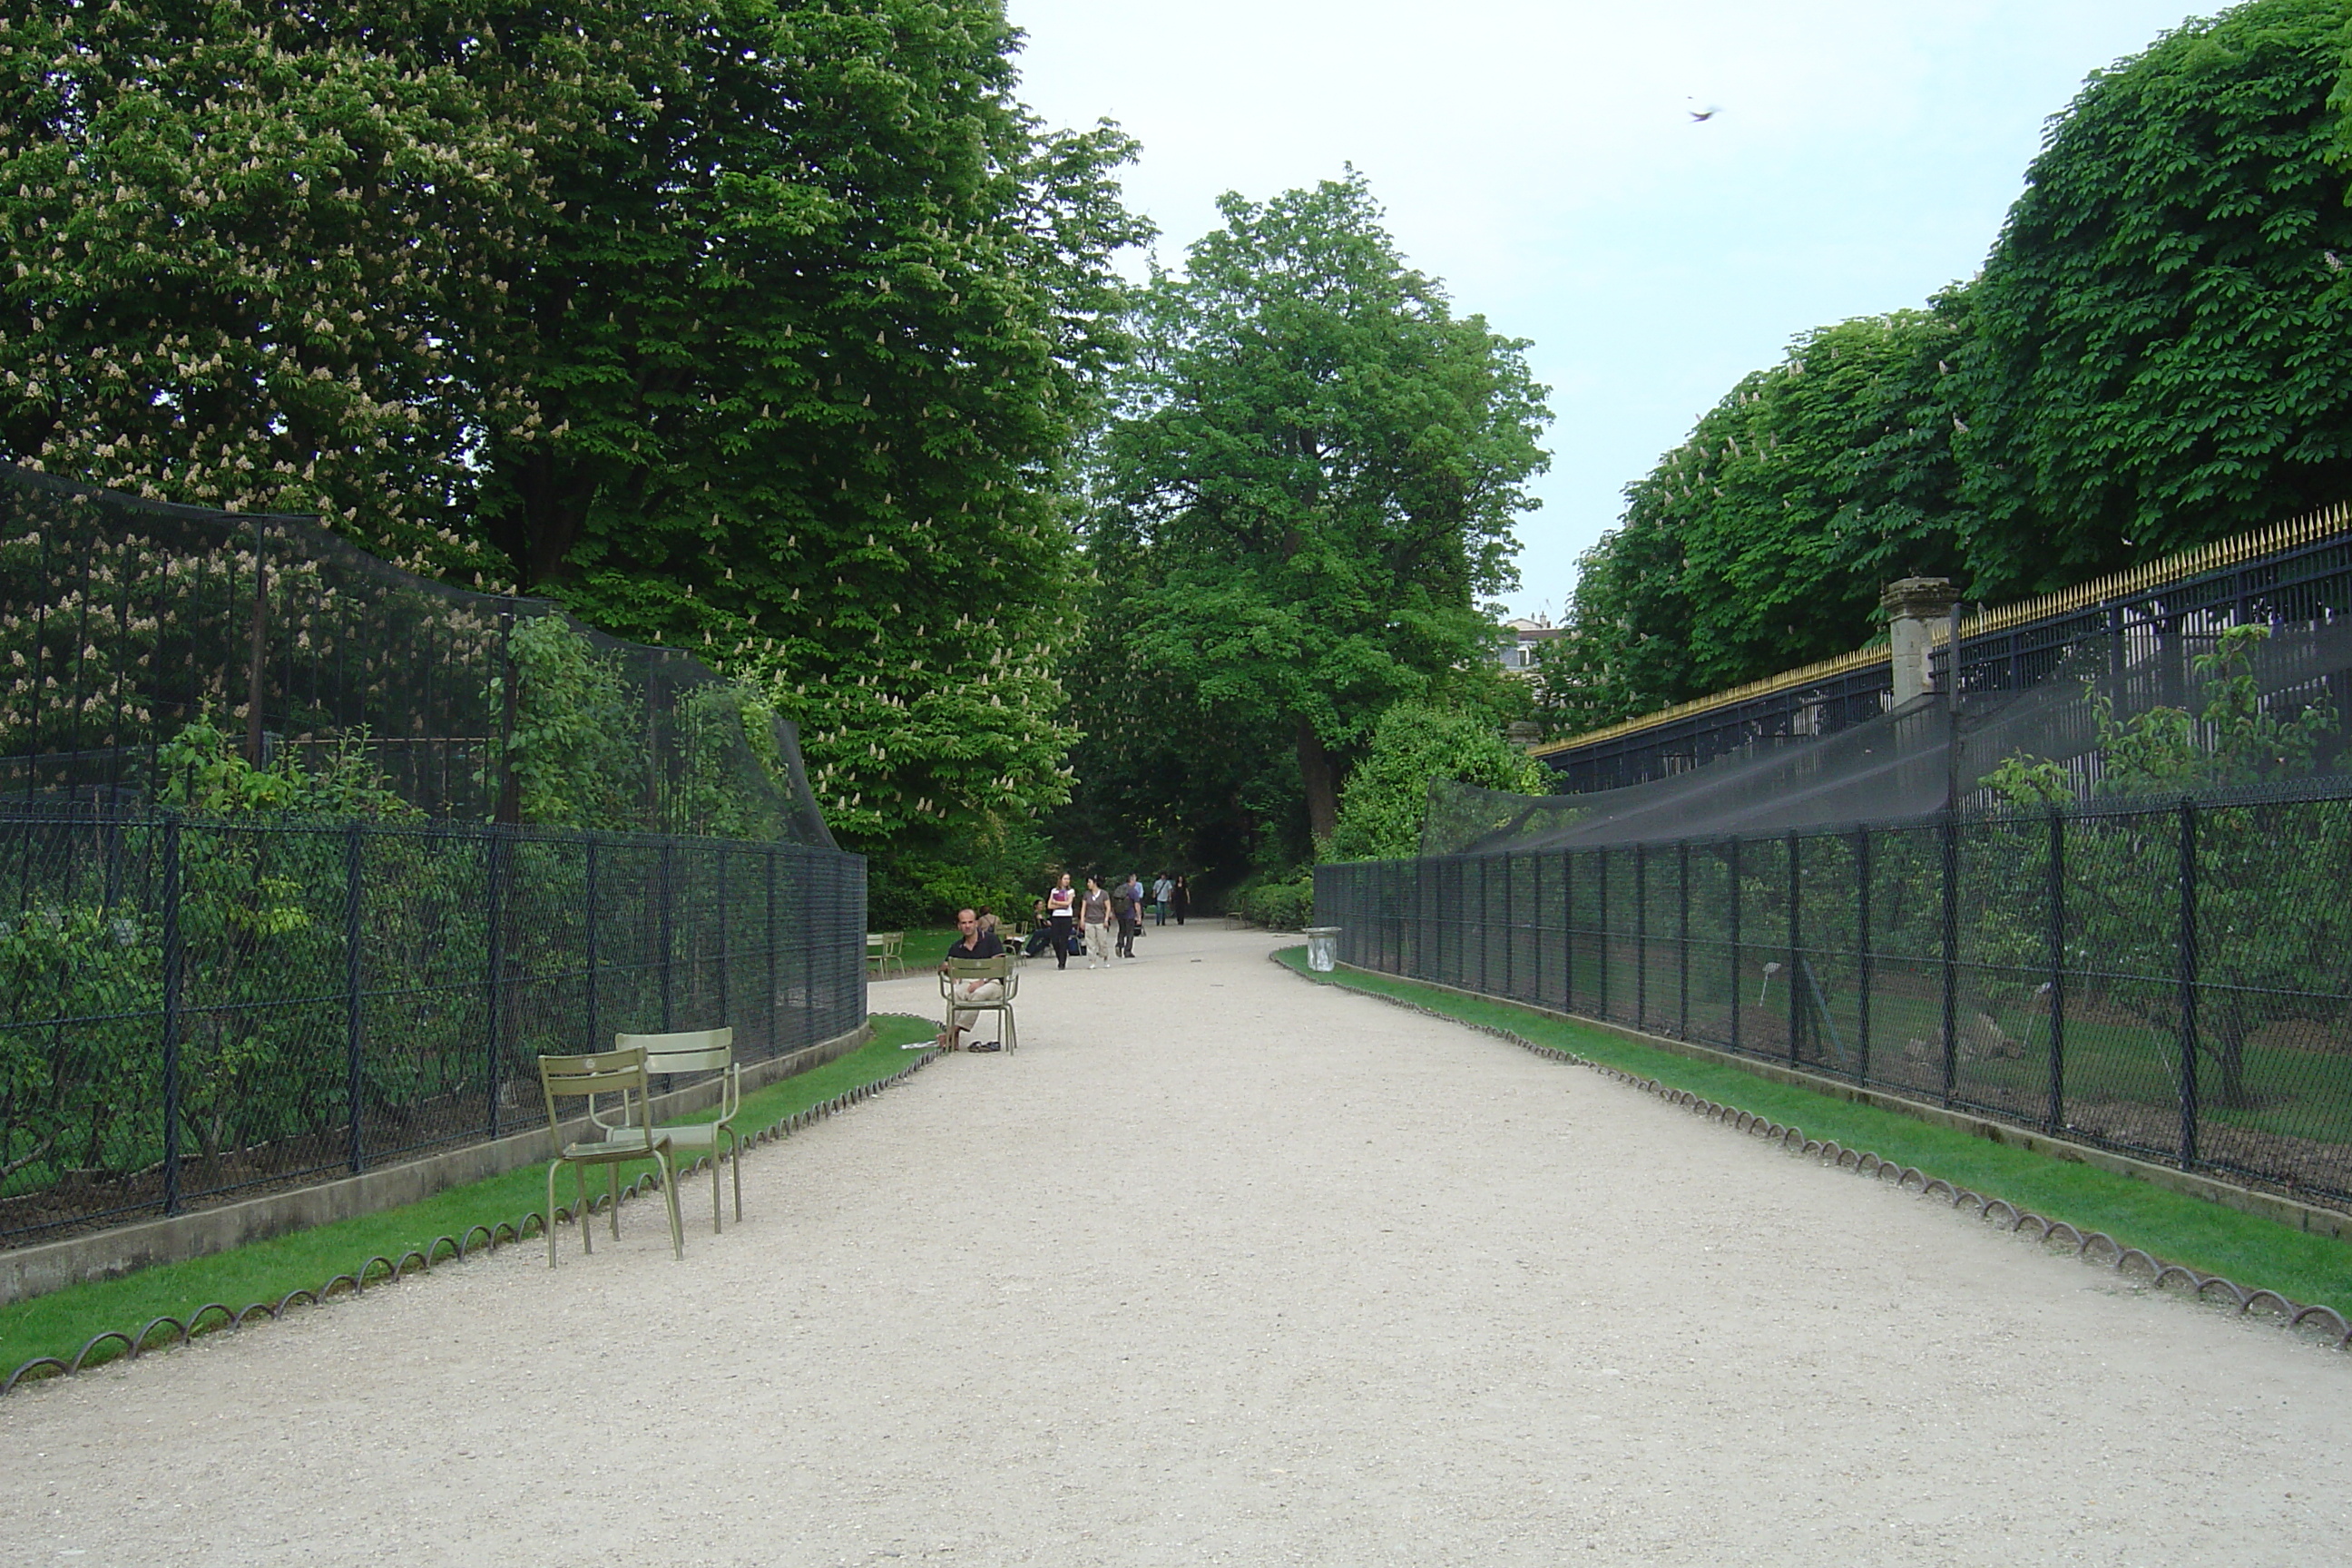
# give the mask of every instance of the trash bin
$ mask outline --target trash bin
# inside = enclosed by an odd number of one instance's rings
[[[1310,970],[1322,973],[1331,973],[1336,967],[1336,940],[1345,928],[1332,927],[1307,927],[1302,931],[1308,939],[1307,963]]]

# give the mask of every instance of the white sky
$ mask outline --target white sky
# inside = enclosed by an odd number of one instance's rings
[[[2142,48],[2185,16],[2182,0],[1652,0],[1647,4],[1459,0],[1444,5],[1336,0],[1008,0],[1013,20],[1027,31],[1022,97],[1050,123],[1117,120],[1144,144],[1127,197],[1160,225],[1164,262],[1215,223],[1214,196],[1230,188],[1255,199],[1359,167],[1412,263],[1445,281],[1456,308],[1522,339],[1555,410],[1541,510],[1522,520],[1518,611],[1563,608],[1580,552],[1617,520],[1622,492],[1746,372],[1775,363],[1794,333],[1845,318],[1913,305],[1978,268],[2038,146],[2043,121],[2071,100],[2088,73]]]

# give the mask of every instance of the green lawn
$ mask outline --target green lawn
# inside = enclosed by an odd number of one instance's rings
[[[258,1302],[276,1303],[297,1289],[317,1291],[336,1276],[360,1273],[374,1258],[396,1261],[477,1226],[520,1226],[524,1217],[544,1209],[545,1166],[538,1163],[441,1193],[413,1205],[298,1232],[223,1253],[61,1290],[0,1308],[0,1382],[26,1361],[44,1355],[69,1360],[93,1336],[110,1331],[134,1335],[159,1317],[188,1318],[209,1302],[241,1309]],[[836,1096],[890,1077],[919,1058],[902,1046],[932,1037],[936,1022],[898,1015],[877,1015],[876,1039],[857,1051],[747,1096],[736,1125],[750,1135]],[[682,1184],[680,1196],[690,1223],[696,1212],[693,1197],[705,1175]],[[571,1182],[559,1178],[558,1203],[571,1202]],[[624,1167],[625,1184],[652,1166]],[[783,1158],[772,1145],[748,1157]],[[591,1173],[591,1192],[600,1191],[601,1174]],[[218,1326],[222,1315],[214,1312],[205,1326]],[[384,1274],[378,1266],[370,1271],[371,1283]],[[154,1343],[171,1336],[159,1329]]]
[[[1696,1060],[1600,1029],[1508,1003],[1488,1001],[1387,976],[1348,972],[1320,976],[1304,969],[1304,948],[1285,950],[1278,958],[1308,980],[1402,999],[1466,1023],[1491,1026],[1802,1130],[1806,1136],[1864,1151],[2088,1231],[2098,1230],[2163,1259],[2227,1277],[2245,1289],[2270,1289],[2302,1303],[2321,1303],[2352,1317],[2352,1246],[2075,1162],[2054,1159],[1889,1111],[1764,1079],[1727,1063]]]

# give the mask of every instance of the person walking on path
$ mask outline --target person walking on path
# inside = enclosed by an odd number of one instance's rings
[[[990,916],[986,926],[973,910],[967,908],[958,911],[959,940],[947,950],[940,972],[946,974],[949,962],[982,960],[1003,956],[1004,950]],[[954,989],[957,1001],[1003,1001],[1004,983],[993,979],[957,981]],[[978,1013],[960,1008],[954,1012],[951,1023],[934,1042],[941,1049],[958,1050],[961,1034],[969,1030]],[[999,1044],[976,1042],[969,1048],[977,1052],[1001,1049]]]
[[[1130,959],[1135,958],[1134,942],[1142,934],[1144,908],[1147,893],[1137,873],[1129,872],[1122,888],[1127,896],[1128,917],[1122,930],[1123,938],[1122,955]]]
[[[1084,921],[1089,970],[1096,968],[1098,961],[1107,967],[1110,959],[1108,931],[1112,911],[1110,896],[1101,887],[1097,878],[1088,877],[1083,903],[1082,917]]]
[[[1163,871],[1157,879],[1152,889],[1152,900],[1155,914],[1155,923],[1164,927],[1167,921],[1170,901],[1174,885],[1167,873]]]
[[[1045,911],[1058,969],[1066,969],[1076,916],[1076,897],[1069,873],[1063,873],[1045,897]]]
[[[1132,899],[1131,877],[1118,879],[1110,892],[1111,915],[1116,927],[1116,945],[1113,951],[1117,957],[1131,956],[1132,933],[1137,911]]]
[[[1174,878],[1171,898],[1176,921],[1180,927],[1184,926],[1190,905],[1190,897],[1186,878],[1181,874]]]

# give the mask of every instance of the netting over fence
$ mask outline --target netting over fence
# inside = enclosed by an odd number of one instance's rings
[[[2170,721],[2205,754],[2235,742],[2256,751],[2264,733],[2289,736],[2315,721],[2299,765],[2325,773],[2345,757],[2346,718],[2352,715],[2352,620],[2324,620],[2234,630],[2226,622],[2193,623],[2163,642],[2099,644],[2078,651],[2032,688],[1963,696],[1956,713],[1933,693],[1878,717],[1802,743],[1754,748],[1665,778],[1614,789],[1548,796],[1517,795],[1442,779],[1432,785],[1420,847],[1428,856],[1548,846],[1624,844],[1923,817],[1952,805],[1981,808],[1999,804],[1983,781],[2016,755],[2055,765],[2075,795],[2089,796],[2109,784],[2116,764],[2105,750],[2117,733]],[[2251,755],[2241,771],[2257,776],[2277,761]],[[2226,662],[2219,655],[2228,636],[2238,638]],[[2216,732],[2235,720],[2234,742]]]
[[[687,654],[619,643],[538,602],[465,592],[396,571],[299,518],[243,516],[163,505],[0,472],[0,1247],[372,1168],[438,1147],[543,1126],[535,1056],[609,1047],[614,1033],[733,1026],[740,1058],[754,1062],[856,1030],[865,1018],[865,862],[835,847],[807,790],[792,730]]]
[[[238,514],[156,503],[0,467],[0,801],[87,809],[131,808],[157,795],[159,749],[197,721],[224,732],[254,762],[359,744],[405,799],[435,816],[831,845],[804,779],[794,735],[685,651],[621,643],[541,601],[470,592],[406,574],[342,542],[309,517]]]
[[[1316,871],[1317,921],[1339,928],[1342,962],[1627,1025],[1984,1114],[2132,1154],[2252,1179],[2341,1205],[2352,1203],[2352,783],[2323,776],[2195,798],[2083,803],[1873,826],[1585,846],[1566,843],[1403,861],[1323,866]]]

